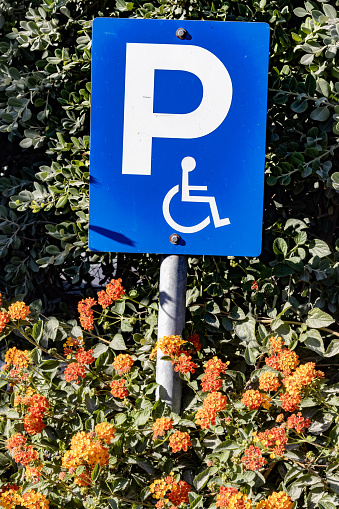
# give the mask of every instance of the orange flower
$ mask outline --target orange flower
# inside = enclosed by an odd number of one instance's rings
[[[35,414],[29,413],[24,418],[24,428],[27,433],[31,435],[34,435],[40,433],[44,429],[46,425],[43,421],[43,416],[39,413]]]
[[[98,302],[92,298],[88,298],[81,300],[78,304],[78,311],[80,314],[80,322],[82,327],[86,330],[92,330],[94,329],[93,318],[93,312],[91,308]]]
[[[201,384],[203,392],[215,392],[220,390],[223,381],[217,378],[221,375],[219,374],[224,374],[228,368],[229,362],[224,363],[216,356],[211,359],[204,365],[204,369],[205,373],[201,380]]]
[[[299,433],[303,432],[305,430],[309,427],[311,423],[310,419],[304,419],[300,411],[296,416],[296,414],[292,414],[287,420],[286,427],[288,429],[294,429]]]
[[[22,506],[28,509],[48,509],[49,507],[49,502],[48,500],[45,496],[41,494],[36,492],[36,491],[32,489],[27,491],[22,495]]]
[[[119,354],[115,359],[113,362],[113,368],[118,371],[118,373],[120,376],[130,371],[133,364],[134,364],[134,360],[132,358],[129,354]]]
[[[15,347],[9,348],[5,355],[5,363],[10,366],[14,366],[18,368],[27,368],[29,364],[30,360],[30,356],[29,351],[25,350],[26,351],[19,350]]]
[[[270,403],[271,399],[266,396],[265,394],[261,394],[259,391],[255,390],[247,390],[243,395],[241,402],[251,410],[256,410],[261,406],[262,406],[267,409],[270,407]]]
[[[65,379],[68,383],[69,382],[73,380],[77,383],[79,378],[85,378],[85,369],[83,365],[79,363],[75,362],[74,363],[70,363],[66,368],[64,372]]]
[[[88,365],[94,362],[96,360],[93,356],[94,349],[93,351],[92,349],[85,351],[83,347],[79,348],[76,354],[75,358],[78,363],[84,366],[84,365]]]
[[[177,372],[180,372],[184,374],[189,373],[195,373],[195,369],[198,367],[195,363],[191,361],[191,356],[185,354],[181,354],[179,358],[176,362],[172,360],[172,364],[175,364],[174,370]]]
[[[259,389],[267,392],[272,391],[276,392],[280,386],[281,385],[279,381],[279,379],[275,373],[268,371],[264,373],[259,377]]]
[[[110,444],[115,435],[115,430],[112,424],[105,422],[104,422],[97,424],[95,427],[95,431],[99,439],[104,441],[106,444]]]
[[[174,479],[173,472],[168,476],[161,479],[157,479],[151,484],[150,488],[153,498],[160,499],[169,499],[174,506],[178,506],[183,503],[189,503],[188,494],[191,490],[191,486],[186,482],[181,480],[177,483]],[[156,506],[161,509],[164,506],[161,504]]]
[[[18,301],[10,305],[8,309],[8,314],[10,318],[10,319],[14,320],[18,319],[25,320],[30,313],[29,307],[23,302]]]
[[[70,473],[75,473],[75,471],[78,466],[83,465],[92,470],[97,463],[102,467],[108,464],[109,458],[109,453],[107,448],[98,440],[91,436],[91,433],[87,433],[83,431],[73,436],[71,441],[70,448],[64,455],[62,459],[62,466],[70,471]]]
[[[273,353],[278,354],[282,351],[284,343],[284,342],[281,337],[274,338],[276,337],[272,336],[273,337],[269,338],[270,346]]]
[[[106,285],[106,291],[103,290],[98,292],[98,303],[105,309],[115,301],[120,300],[121,296],[125,294],[124,290],[121,284],[122,280],[120,278],[116,280],[112,279],[110,283]]]
[[[221,486],[219,494],[217,495],[216,506],[222,509],[249,509],[252,507],[252,503],[250,499],[244,494],[243,494],[234,488],[228,488]]]
[[[216,417],[218,412],[226,408],[227,398],[219,392],[210,392],[203,402],[203,407],[198,410],[196,414],[196,423],[201,426],[202,429],[208,429],[210,425],[215,425],[216,421]]]
[[[278,456],[283,456],[285,450],[285,446],[288,440],[285,430],[282,426],[278,427],[275,427],[259,433],[254,435],[256,440],[261,442],[267,448],[272,450],[271,458]]]
[[[27,439],[26,437],[19,433],[14,434],[14,435],[7,439],[6,443],[6,447],[11,453],[12,451],[12,450],[17,448],[26,443]]]
[[[249,448],[244,451],[245,453],[243,457],[242,456],[242,461],[245,469],[248,469],[253,471],[262,468],[265,464],[266,466],[267,462],[263,457],[260,448],[251,445]]]
[[[125,294],[124,290],[121,284],[122,280],[121,278],[120,278],[116,280],[112,279],[108,285],[106,287],[106,292],[110,298],[114,301],[118,300],[122,297],[121,296]]]
[[[2,332],[6,325],[9,321],[9,318],[7,313],[2,311],[0,311],[0,332]]]
[[[190,335],[187,339],[187,343],[188,342],[192,343],[195,349],[195,351],[191,350],[188,351],[189,355],[191,353],[199,352],[201,350],[202,346],[198,334],[192,334],[194,335]]]
[[[38,457],[38,453],[31,445],[27,446],[24,445],[19,447],[12,450],[11,453],[13,456],[14,460],[16,463],[20,463],[25,466],[26,466],[30,463],[35,461]]]
[[[186,452],[187,452],[188,449],[192,444],[189,433],[186,432],[176,431],[170,436],[169,441],[169,445],[171,448],[173,453],[178,452],[182,450]]]
[[[155,358],[158,348],[165,356],[170,356],[173,360],[178,357],[184,352],[182,348],[182,345],[187,342],[180,337],[182,336],[176,336],[170,335],[172,336],[166,336],[158,339],[158,340],[150,355],[150,359]]]
[[[302,398],[301,395],[297,394],[292,394],[286,393],[284,394],[280,394],[281,405],[283,410],[290,412],[292,412],[298,409]]]
[[[160,436],[164,436],[166,431],[173,428],[172,427],[173,422],[170,418],[166,417],[162,417],[156,419],[152,427],[154,433],[153,434],[153,440],[155,440]]]
[[[282,492],[273,492],[271,496],[270,496],[265,500],[260,502],[256,505],[256,509],[292,509],[292,502],[290,497],[286,492],[280,491]]]
[[[123,399],[128,396],[128,391],[124,386],[126,381],[123,379],[119,379],[121,380],[113,380],[110,386],[111,388],[111,393],[114,397],[119,399]]]
[[[288,374],[295,369],[296,369],[300,362],[298,356],[295,352],[288,349],[286,349],[281,352],[279,359],[280,370],[284,372],[284,374]]]
[[[0,506],[6,509],[14,509],[18,506],[21,506],[22,498],[20,494],[18,489],[16,487],[15,489],[11,488],[1,493],[0,498]]]

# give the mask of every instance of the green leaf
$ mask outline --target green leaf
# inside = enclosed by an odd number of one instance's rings
[[[313,110],[310,115],[310,118],[314,120],[320,121],[324,121],[328,119],[330,115],[330,111],[328,107],[326,106],[322,106]]]
[[[112,349],[117,350],[126,350],[126,346],[123,338],[121,334],[116,334],[113,339],[110,343],[109,345]]]
[[[201,495],[196,495],[195,493],[191,492],[188,494],[189,498],[189,509],[194,509],[199,506],[201,505],[201,501],[203,500],[203,496]]]
[[[26,139],[21,140],[19,144],[22,148],[30,148],[32,146],[33,142],[34,141],[30,138],[24,138]]]
[[[332,253],[328,246],[325,242],[319,239],[315,239],[310,242],[309,247],[310,252],[313,256],[317,256],[321,258],[328,256]]]
[[[101,468],[98,462],[94,468],[92,472],[92,481],[95,482],[96,482],[100,475],[101,469]]]
[[[300,340],[303,340],[305,338],[304,344],[310,349],[322,356],[326,353],[325,352],[323,340],[319,331],[315,329],[311,329],[302,334]]]
[[[337,12],[334,6],[329,4],[324,3],[322,7],[325,14],[327,16],[334,19],[337,18]]]
[[[322,95],[326,97],[329,97],[331,90],[329,83],[324,79],[323,78],[319,78],[317,81],[317,88]]]
[[[305,9],[301,7],[298,7],[293,10],[293,11],[295,15],[299,17],[303,17],[309,14]]]
[[[332,357],[338,354],[339,354],[339,339],[333,339],[326,350],[325,357]]]
[[[330,316],[330,315],[323,311],[318,308],[314,308],[309,311],[306,322],[307,327],[318,329],[317,328],[327,327],[336,321]]]
[[[35,323],[32,329],[32,337],[38,345],[42,336],[43,330],[43,324],[42,320],[40,320],[36,323]]]
[[[206,486],[207,483],[210,475],[210,468],[207,468],[202,472],[195,476],[194,481],[193,479],[193,484],[197,491],[199,491]]]
[[[314,58],[314,54],[306,54],[304,55],[303,55],[300,61],[301,64],[304,65],[309,65],[313,62]]]
[[[282,238],[277,238],[274,240],[273,247],[274,253],[277,255],[281,254],[285,257],[287,253],[288,249],[288,247],[286,241]]]
[[[254,365],[256,362],[256,360],[260,352],[256,349],[255,348],[247,347],[245,350],[245,355],[244,353],[246,363],[249,365]]]
[[[21,79],[21,75],[19,71],[15,68],[14,67],[10,67],[8,70],[8,72],[11,78],[15,80],[19,80]]]

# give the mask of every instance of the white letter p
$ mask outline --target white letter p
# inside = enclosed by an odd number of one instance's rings
[[[228,72],[222,62],[212,53],[201,47],[190,45],[127,43],[126,58],[123,151],[122,174],[128,174],[151,175],[152,138],[177,138],[190,139],[204,136],[215,130],[224,120],[229,110],[232,99],[232,83]],[[154,93],[154,77],[155,69],[187,71],[196,75],[201,81],[203,88],[203,96],[200,104],[196,110],[185,114],[166,114],[153,112]]]

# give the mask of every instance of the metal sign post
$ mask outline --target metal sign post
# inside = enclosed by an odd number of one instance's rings
[[[185,256],[179,255],[169,255],[161,258],[160,274],[159,297],[158,338],[171,335],[181,335],[185,324],[186,298],[187,260]],[[173,412],[179,413],[181,402],[181,380],[178,373],[174,371],[172,364],[167,360],[161,360],[163,354],[159,349],[157,353],[156,381],[159,385],[158,392],[158,397],[169,405]]]
[[[91,161],[89,239],[90,250],[99,251],[166,254],[161,263],[158,337],[181,334],[184,327],[186,266],[186,255],[259,256],[261,248],[268,75],[269,26],[265,23],[147,19],[96,18],[93,25],[91,120]],[[178,412],[180,407],[180,380],[169,361],[157,361],[157,380],[160,385],[159,396]]]

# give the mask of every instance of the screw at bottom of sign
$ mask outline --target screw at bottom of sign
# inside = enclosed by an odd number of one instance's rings
[[[171,234],[170,238],[169,239],[172,244],[179,244],[179,243],[181,239],[181,237],[177,234]]]
[[[187,35],[187,31],[183,28],[178,28],[176,32],[176,36],[180,39],[184,40],[185,39]]]

